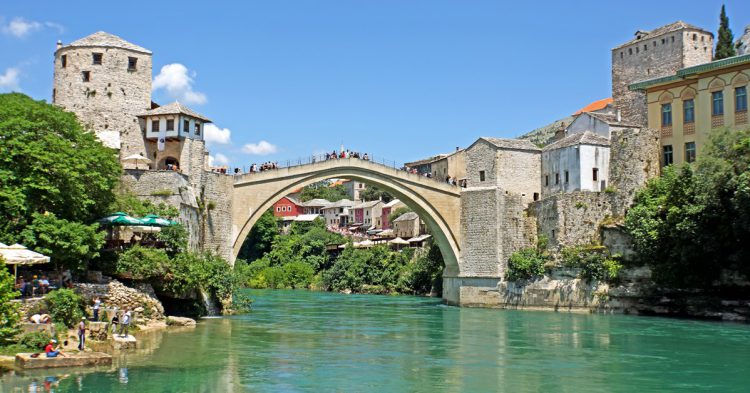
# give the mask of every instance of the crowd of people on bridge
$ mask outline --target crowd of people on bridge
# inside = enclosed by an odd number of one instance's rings
[[[278,169],[278,165],[277,162],[275,162],[267,161],[259,166],[255,163],[254,163],[250,166],[249,173],[261,172],[276,169]]]
[[[330,153],[325,153],[325,159],[327,160],[343,158],[354,158],[366,160],[371,159],[367,153],[361,154],[358,152],[353,152],[347,149],[337,154],[336,150],[334,150]]]

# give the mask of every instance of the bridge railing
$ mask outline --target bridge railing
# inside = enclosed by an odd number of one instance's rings
[[[465,182],[461,185],[456,178],[454,183],[449,183],[444,179],[437,178],[418,173],[402,165],[399,165],[397,161],[377,156],[368,156],[365,159],[364,156],[343,158],[342,157],[323,154],[300,157],[296,159],[264,163],[260,165],[255,165],[256,169],[251,171],[251,166],[238,167],[235,172],[227,170],[226,175],[251,175],[255,173],[262,173],[284,168],[290,168],[318,163],[333,160],[361,160],[373,162],[423,179],[430,179],[440,183],[452,185],[456,187],[465,187]]]

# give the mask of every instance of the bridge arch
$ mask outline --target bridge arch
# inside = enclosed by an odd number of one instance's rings
[[[232,234],[232,259],[236,258],[243,243],[260,216],[277,201],[294,190],[317,182],[333,178],[346,178],[378,186],[392,194],[412,209],[425,221],[442,253],[445,263],[444,275],[457,276],[460,272],[459,258],[461,241],[460,218],[460,189],[449,184],[365,160],[349,158],[345,159],[331,160],[305,165],[242,175],[235,178],[232,200],[233,219]]]

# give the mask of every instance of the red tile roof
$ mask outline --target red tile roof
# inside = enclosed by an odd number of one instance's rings
[[[613,98],[606,98],[605,99],[599,100],[591,103],[574,113],[573,115],[577,115],[583,112],[590,112],[599,110],[603,109],[608,105],[613,103]]]

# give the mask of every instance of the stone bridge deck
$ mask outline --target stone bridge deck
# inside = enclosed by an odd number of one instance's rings
[[[441,250],[445,259],[447,272],[457,273],[461,239],[460,216],[460,188],[435,179],[411,173],[371,161],[354,158],[344,158],[320,161],[314,163],[234,176],[234,186],[232,202],[232,221],[233,257],[237,255],[242,244],[257,219],[277,201],[295,189],[320,181],[335,178],[342,178],[355,180],[380,187],[395,196],[420,215],[429,227]]]

